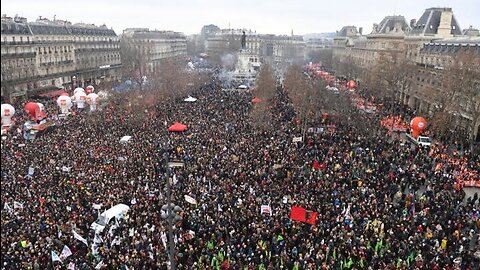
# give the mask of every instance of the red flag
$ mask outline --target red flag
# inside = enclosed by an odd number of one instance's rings
[[[314,160],[313,163],[313,169],[316,170],[320,169],[321,167],[320,163],[316,160]]]
[[[317,216],[317,212],[309,211],[306,214],[306,220],[305,222],[309,224],[314,225],[316,224]]]
[[[291,219],[297,221],[306,222],[306,209],[301,207],[296,206],[292,206],[291,208],[291,212],[290,217]]]

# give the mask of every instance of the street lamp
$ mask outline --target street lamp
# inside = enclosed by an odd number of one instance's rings
[[[172,198],[171,197],[171,186],[169,176],[169,169],[172,167],[176,167],[178,162],[169,162],[168,151],[164,151],[164,156],[166,172],[166,178],[167,184],[166,188],[167,192],[167,204],[162,205],[161,210],[161,219],[168,220],[169,238],[169,257],[171,269],[175,270],[175,264],[174,255],[175,249],[173,237],[173,222],[179,222],[182,218],[177,214],[182,211],[181,207],[171,202]]]

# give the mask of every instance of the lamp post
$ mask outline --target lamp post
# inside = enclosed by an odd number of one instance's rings
[[[175,167],[169,162],[168,151],[165,151],[164,154],[166,173],[166,179],[167,183],[166,187],[167,193],[167,204],[162,205],[161,211],[162,209],[161,218],[168,220],[169,250],[169,256],[170,266],[172,270],[176,269],[175,265],[175,261],[174,257],[175,249],[173,233],[173,222],[181,220],[181,217],[177,213],[183,211],[180,207],[171,202],[172,201],[171,194],[171,186],[169,176],[169,171],[170,167]]]

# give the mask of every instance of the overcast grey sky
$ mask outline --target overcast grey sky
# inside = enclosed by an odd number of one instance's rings
[[[292,30],[297,34],[328,32],[333,32],[345,25],[352,25],[365,28],[364,33],[370,33],[373,23],[378,23],[387,15],[404,15],[409,23],[412,18],[418,19],[427,7],[452,7],[454,14],[462,29],[467,28],[471,25],[480,28],[480,0],[332,0],[328,1],[318,0],[204,0],[130,0],[81,0],[77,1],[57,0],[1,0],[1,13],[12,17],[17,14],[25,17],[32,22],[40,16],[68,20],[74,23],[78,22],[104,24],[112,28],[119,34],[127,27],[145,27],[153,29],[178,31],[187,34],[199,33],[202,26],[208,24],[214,24],[222,28],[243,28],[255,30],[259,33],[290,34]]]

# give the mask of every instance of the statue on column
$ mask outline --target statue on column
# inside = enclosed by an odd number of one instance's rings
[[[241,49],[246,49],[246,35],[244,30],[241,38]]]

